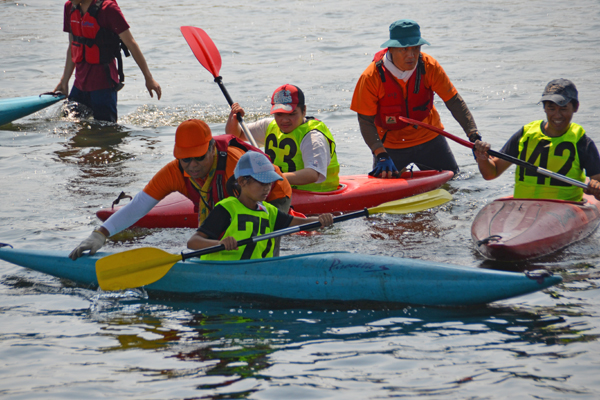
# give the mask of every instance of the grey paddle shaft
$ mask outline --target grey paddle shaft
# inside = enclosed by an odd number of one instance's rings
[[[588,187],[585,183],[579,181],[565,176],[534,165],[525,161],[519,159],[504,153],[499,152],[489,149],[488,154],[523,167],[532,171],[551,178],[585,189]]]
[[[257,143],[251,134],[244,121],[242,117],[238,113],[237,118],[246,136],[250,141],[253,146],[258,147]],[[214,80],[219,86],[226,99],[231,107],[233,105],[233,101],[223,83],[221,76],[217,76]]]

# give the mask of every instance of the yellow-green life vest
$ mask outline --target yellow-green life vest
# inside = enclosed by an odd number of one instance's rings
[[[229,197],[217,203],[225,208],[229,213],[231,217],[231,223],[224,233],[223,237],[232,236],[238,241],[255,236],[272,232],[274,229],[278,211],[276,207],[266,202],[262,203],[266,210],[252,210],[243,205],[236,197]],[[273,257],[274,239],[260,241],[243,246],[239,246],[237,250],[226,250],[201,256],[202,260],[218,260],[216,261],[251,259],[257,259]]]
[[[265,137],[265,153],[269,155],[275,165],[279,166],[282,172],[294,172],[305,168],[300,149],[300,145],[304,137],[311,131],[316,129],[324,135],[329,142],[331,160],[327,170],[327,175],[326,180],[320,183],[314,183],[303,185],[292,185],[293,188],[310,191],[323,192],[337,190],[339,185],[339,165],[336,152],[334,139],[327,126],[322,122],[314,119],[310,119],[301,125],[290,133],[283,133],[274,120],[269,124]]]
[[[581,167],[576,143],[585,135],[585,130],[579,125],[571,123],[569,130],[559,137],[551,137],[544,134],[541,128],[544,121],[540,120],[529,123],[524,128],[523,134],[519,142],[519,159],[526,161],[537,166],[585,183],[585,174]],[[557,199],[571,201],[581,201],[583,197],[583,189],[558,180],[531,172],[523,167],[517,166],[515,178],[514,198]]]

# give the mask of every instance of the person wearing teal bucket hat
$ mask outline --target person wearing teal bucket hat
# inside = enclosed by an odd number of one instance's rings
[[[421,46],[431,44],[421,36],[421,30],[418,23],[409,19],[400,19],[389,26],[389,39],[380,46],[384,49],[375,54],[374,59],[361,75],[356,85],[350,108],[357,113],[361,134],[373,153],[373,169],[369,174],[376,177],[389,178],[398,176],[400,171],[412,162],[421,170],[451,170],[457,175],[459,168],[445,138],[423,127],[405,123],[398,117],[405,117],[421,121],[439,128],[443,129],[438,112],[433,103],[435,93],[440,97],[472,142],[481,139],[474,120],[466,104],[438,62],[431,56],[421,51]]]

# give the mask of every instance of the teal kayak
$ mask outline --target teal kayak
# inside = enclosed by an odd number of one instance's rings
[[[5,99],[0,99],[0,126],[38,111],[55,103],[65,98],[65,96],[61,94],[56,95],[50,94],[44,94],[37,96],[21,97]]]
[[[481,269],[420,260],[344,252],[324,252],[256,260],[208,262],[195,259],[176,263],[163,278],[145,287],[148,293],[167,293],[200,297],[260,297],[317,302],[346,301],[367,301],[389,304],[396,303],[433,306],[466,306],[483,304],[539,291],[561,282],[562,278],[544,270],[520,273]],[[73,261],[68,258],[68,251],[27,250],[2,247],[0,251],[0,259],[34,270],[71,280],[81,285],[97,287],[95,264],[98,259],[114,253],[100,252],[93,256],[85,256]]]

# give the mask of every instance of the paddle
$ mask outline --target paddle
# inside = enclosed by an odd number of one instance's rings
[[[185,39],[198,60],[215,78],[214,80],[219,86],[230,106],[232,106],[233,102],[228,92],[223,83],[222,78],[219,74],[221,66],[221,57],[219,52],[212,40],[202,29],[189,26],[182,26],[180,29]],[[237,118],[246,136],[250,141],[253,146],[258,147],[258,146],[242,118],[238,113]]]
[[[147,285],[160,279],[179,261],[224,250],[224,245],[218,245],[187,253],[172,254],[156,248],[141,248],[118,253],[101,258],[96,263],[96,274],[100,287],[104,290],[119,290]],[[379,213],[402,214],[412,213],[435,207],[445,203],[452,199],[451,194],[442,189],[432,191],[387,203],[368,209],[334,217],[334,223]],[[290,227],[262,235],[253,237],[239,241],[237,246],[241,246],[286,235],[304,230],[318,228],[321,224],[317,221],[301,225]]]
[[[487,153],[493,156],[523,167],[533,172],[576,186],[586,189],[589,187],[584,183],[568,177],[553,172],[507,154],[495,151],[490,149]],[[475,144],[460,138],[432,125],[416,120],[400,116],[399,119],[412,125],[419,125],[448,138],[462,145],[473,149]]]

